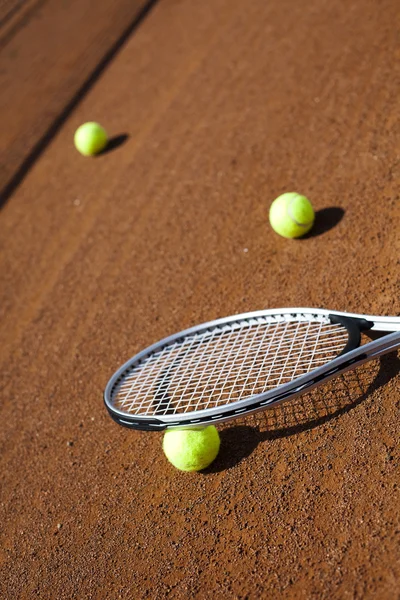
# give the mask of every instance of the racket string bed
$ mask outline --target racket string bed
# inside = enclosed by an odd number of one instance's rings
[[[183,413],[197,411],[230,403],[262,393],[305,374],[335,357],[343,350],[348,338],[347,328],[323,318],[315,320],[275,320],[268,318],[255,318],[247,320],[238,321],[189,335],[159,349],[128,369],[122,375],[114,387],[112,394],[113,404],[117,408],[131,414],[144,415]]]

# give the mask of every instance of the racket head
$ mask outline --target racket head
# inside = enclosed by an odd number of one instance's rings
[[[104,401],[111,417],[121,425],[136,429],[153,430],[204,425],[228,420],[267,408],[289,397],[293,382],[301,382],[304,377],[344,353],[357,347],[360,342],[360,329],[370,326],[361,320],[331,314],[327,311],[314,309],[282,309],[246,313],[201,324],[168,337],[140,352],[119,368],[109,380],[104,393]]]

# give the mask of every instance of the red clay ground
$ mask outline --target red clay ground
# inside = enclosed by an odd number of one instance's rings
[[[0,190],[8,183],[18,181],[27,161],[31,163],[40,148],[44,147],[49,136],[59,124],[60,118],[73,107],[82,94],[93,71],[102,68],[104,61],[135,21],[144,5],[146,0],[102,0],[96,3],[95,13],[92,0],[1,0],[0,5],[0,117],[2,128],[0,143]]]
[[[394,353],[296,402],[244,422],[221,426],[222,452],[206,473],[182,474],[168,464],[161,451],[161,435],[124,430],[111,421],[102,404],[102,389],[115,368],[141,348],[163,336],[202,321],[249,310],[286,306],[313,306],[379,314],[399,314],[400,251],[398,170],[400,165],[398,6],[389,0],[323,2],[319,0],[242,3],[238,0],[161,0],[46,149],[0,213],[1,277],[1,411],[0,598],[48,599],[180,598],[399,599],[399,357]],[[274,235],[267,222],[269,204],[281,191],[298,190],[309,196],[317,210],[336,207],[345,212],[335,224],[320,216],[312,236],[292,242]],[[81,157],[72,146],[73,132],[82,121],[98,120],[113,134],[128,133],[126,144],[93,160]]]

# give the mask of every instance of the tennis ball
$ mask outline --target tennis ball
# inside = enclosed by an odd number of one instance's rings
[[[108,137],[106,131],[97,122],[88,122],[81,125],[76,131],[74,137],[74,143],[76,148],[82,155],[87,156],[96,155],[104,149],[108,142]]]
[[[289,238],[297,238],[302,236],[309,232],[313,225],[315,218],[315,214],[312,206],[310,202],[306,197],[294,192],[290,192],[282,195],[275,199],[270,208],[269,217],[271,225],[275,232],[284,237]]]
[[[204,428],[180,429],[173,429],[165,431],[163,442],[163,449],[166,456],[170,463],[178,469],[184,471],[199,471],[204,469],[212,463],[216,457],[218,453],[220,445],[220,440],[218,432],[214,424]]]

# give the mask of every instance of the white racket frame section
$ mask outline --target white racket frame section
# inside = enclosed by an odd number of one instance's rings
[[[264,310],[241,314],[219,319],[198,325],[168,337],[147,348],[133,357],[118,369],[111,378],[104,391],[104,400],[107,408],[111,415],[119,424],[138,429],[161,430],[170,428],[199,426],[226,421],[263,410],[293,398],[312,389],[349,370],[355,368],[368,361],[383,355],[400,347],[400,317],[377,316],[322,309],[297,307]],[[249,321],[254,318],[271,318],[271,322],[300,321],[313,321],[324,320],[333,315],[356,319],[363,319],[373,323],[369,331],[387,333],[383,337],[360,346],[297,378],[274,389],[222,406],[179,414],[146,416],[133,415],[116,408],[113,404],[112,394],[115,386],[124,373],[145,358],[161,348],[189,335],[242,320]]]

